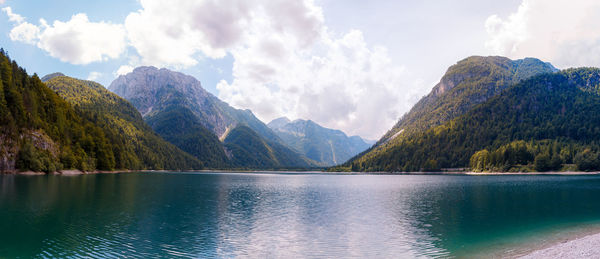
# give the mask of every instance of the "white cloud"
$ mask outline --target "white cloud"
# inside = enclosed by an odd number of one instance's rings
[[[197,59],[201,56],[213,58],[223,58],[229,50],[242,42],[249,28],[254,24],[258,23],[276,21],[273,26],[277,34],[286,32],[300,34],[305,37],[302,41],[309,42],[318,35],[322,18],[321,9],[305,10],[306,7],[312,7],[312,1],[254,0],[206,0],[202,1],[182,0],[167,1],[153,0],[141,0],[142,9],[129,14],[125,21],[125,25],[130,41],[142,58],[142,63],[154,65],[181,66],[185,67],[197,64]]]
[[[495,54],[504,55],[515,58],[530,56],[536,57],[551,62],[560,67],[583,66],[600,66],[600,11],[600,2],[593,0],[523,0],[517,11],[503,19],[494,14],[486,20],[485,26],[489,37],[485,46]]]
[[[94,72],[90,72],[87,78],[87,80],[94,81],[97,79],[101,76],[102,76],[102,73],[93,71]]]
[[[133,71],[135,67],[127,65],[124,65],[119,67],[115,74],[118,76],[120,75],[124,75]]]
[[[39,37],[40,31],[39,27],[36,26],[32,24],[25,22],[22,23],[17,25],[10,31],[9,36],[11,40],[15,41],[19,41],[33,45],[35,45]]]
[[[52,56],[58,58],[62,61],[74,64],[86,64],[94,62],[117,58],[123,53],[126,47],[125,32],[122,25],[118,25],[104,22],[95,23],[89,21],[87,15],[82,13],[74,15],[68,22],[54,21],[52,26],[45,27],[39,38],[38,47],[44,49]]]
[[[238,41],[242,28],[242,21],[246,16],[251,1],[219,0],[198,1],[180,0],[169,1],[151,0],[141,0],[142,9],[127,16],[125,24],[130,42],[136,49],[146,64],[191,66],[197,64],[197,56],[201,53],[209,57],[218,58],[225,56],[227,47]]]
[[[24,17],[23,17],[18,14],[13,13],[11,7],[6,7],[1,9],[7,14],[8,18],[9,16],[9,21],[17,23],[21,23],[25,21]],[[0,2],[0,3],[4,3],[2,2]]]
[[[12,12],[9,6],[2,9],[9,16],[9,20],[17,23],[10,31],[10,38],[14,41],[20,41],[34,45],[44,50],[52,56],[59,59],[64,62],[68,62],[74,64],[85,64],[117,58],[124,52],[127,45],[125,31],[122,25],[113,24],[104,22],[90,22],[86,14],[81,13],[72,16],[68,22],[54,21],[51,26],[44,20],[40,18],[40,27],[24,21],[26,20],[21,16]]]

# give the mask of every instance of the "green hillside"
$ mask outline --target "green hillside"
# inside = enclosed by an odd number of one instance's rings
[[[93,122],[102,129],[103,133],[111,144],[115,162],[114,168],[125,169],[202,169],[202,163],[195,158],[159,137],[144,121],[135,107],[122,98],[105,89],[102,85],[91,81],[80,80],[60,75],[49,79],[46,84],[60,96],[73,105],[79,115],[85,119]]]

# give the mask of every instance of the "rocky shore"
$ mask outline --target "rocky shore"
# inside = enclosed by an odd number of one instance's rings
[[[572,259],[579,258],[600,258],[600,233],[590,235],[570,240],[547,247],[518,258],[530,259],[545,258],[543,259],[550,258]]]

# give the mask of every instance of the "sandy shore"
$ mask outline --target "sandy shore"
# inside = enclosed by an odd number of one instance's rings
[[[600,258],[600,233],[597,233],[556,244],[549,247],[538,250],[519,258],[533,259],[542,258],[559,258],[563,259],[578,258]]]

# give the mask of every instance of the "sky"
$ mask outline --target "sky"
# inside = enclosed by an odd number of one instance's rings
[[[107,86],[118,76],[129,72],[137,66],[148,65],[167,68],[189,74],[201,81],[204,88],[236,108],[249,109],[264,122],[283,116],[293,119],[310,119],[324,126],[369,139],[379,139],[405,113],[436,84],[449,66],[471,55],[500,55],[515,59],[533,56],[561,68],[585,66],[600,66],[600,1],[592,0],[436,0],[171,0],[116,0],[94,1],[59,0],[0,0],[0,46],[29,73],[42,76],[57,71],[76,78],[93,80]]]

